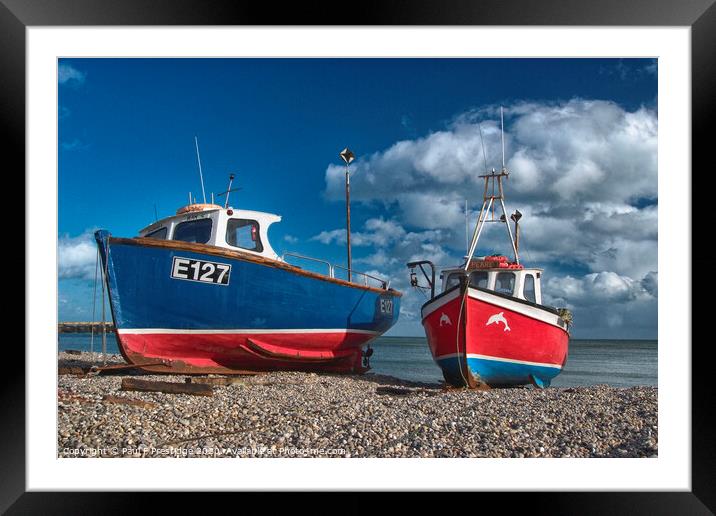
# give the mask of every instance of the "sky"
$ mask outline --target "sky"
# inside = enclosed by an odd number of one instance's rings
[[[344,169],[338,153],[347,145],[357,156],[351,167],[351,235],[354,269],[387,278],[404,293],[399,322],[387,335],[424,335],[418,315],[426,297],[409,286],[407,261],[427,258],[440,265],[457,265],[465,253],[465,199],[472,231],[482,200],[482,181],[476,176],[501,165],[500,106],[504,107],[505,162],[510,173],[505,193],[508,212],[522,211],[520,255],[524,264],[544,268],[542,287],[544,302],[574,311],[573,338],[651,339],[657,336],[658,265],[657,260],[657,61],[650,59],[60,59],[58,65],[58,316],[61,321],[92,320],[96,248],[91,234],[99,227],[129,238],[158,217],[170,216],[192,196],[202,201],[194,137],[198,139],[207,198],[226,189],[230,172],[236,174],[231,206],[279,214],[284,219],[269,230],[270,243],[279,254],[289,251],[346,264]],[[494,224],[483,232],[477,254],[508,253],[509,243],[503,229]]]

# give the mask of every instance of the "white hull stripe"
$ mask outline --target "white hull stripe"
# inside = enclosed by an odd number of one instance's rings
[[[427,305],[422,309],[421,314],[423,319],[447,303],[458,297],[459,297],[460,293],[459,289],[457,289],[451,293],[446,295],[439,299],[435,300],[435,302]]]
[[[117,334],[195,334],[199,335],[210,334],[224,334],[231,335],[235,334],[239,335],[244,334],[254,335],[265,334],[315,334],[332,333],[347,334],[352,333],[356,334],[379,335],[380,332],[370,330],[350,329],[247,329],[182,329],[160,328],[131,328],[127,329],[118,329]]]
[[[491,356],[478,354],[467,354],[467,358],[474,358],[488,360],[525,365],[562,369],[562,366],[558,364],[543,363],[526,361]],[[446,354],[435,358],[436,361],[439,361],[464,355],[461,353],[453,353],[451,354]]]
[[[559,324],[559,316],[550,312],[528,305],[507,299],[478,290],[469,287],[469,297],[475,299],[491,304],[508,309],[514,312],[558,327],[563,329]]]
[[[514,312],[552,325],[564,330],[559,324],[559,316],[541,309],[498,296],[469,287],[468,297],[487,303],[508,309]],[[457,298],[461,294],[457,288],[455,291],[437,300],[434,304],[430,304],[424,307],[421,313],[423,320],[431,314],[447,303]]]

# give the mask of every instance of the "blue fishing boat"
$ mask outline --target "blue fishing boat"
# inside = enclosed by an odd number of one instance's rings
[[[320,260],[289,253],[279,256],[269,243],[268,228],[282,219],[279,215],[228,207],[228,194],[226,205],[192,203],[179,209],[175,215],[161,219],[141,230],[136,238],[116,238],[104,229],[95,233],[105,277],[118,346],[127,362],[155,372],[230,374],[245,370],[303,370],[358,373],[369,370],[370,342],[390,328],[398,319],[401,293],[391,288],[388,281]],[[289,262],[303,262],[307,260],[326,269],[322,272],[307,270]]]

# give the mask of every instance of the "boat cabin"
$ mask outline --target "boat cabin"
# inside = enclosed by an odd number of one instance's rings
[[[390,288],[390,282],[367,273],[351,270],[347,277],[348,269],[339,265],[335,265],[323,260],[288,252],[279,257],[270,244],[268,238],[268,230],[272,223],[281,221],[281,216],[263,212],[222,207],[215,204],[194,203],[180,208],[174,216],[164,218],[140,230],[139,237],[204,244],[252,254],[291,265],[297,268],[306,268],[312,264],[321,267],[318,273],[336,279],[343,279],[355,283],[362,283],[366,286],[378,286],[386,290]],[[302,267],[289,262],[288,258],[302,262]]]
[[[280,216],[268,213],[227,208],[214,204],[190,204],[177,210],[176,215],[162,219],[140,230],[139,235],[141,237],[205,244],[249,253],[275,260],[280,259],[269,243],[268,236],[268,229],[270,225],[281,220]]]
[[[442,270],[441,275],[443,292],[459,284],[460,277],[468,273],[470,286],[493,291],[500,294],[506,295],[538,304],[542,304],[541,289],[540,281],[542,269],[536,268],[525,268],[521,265],[511,264],[504,261],[496,263],[484,259],[472,260],[467,272],[463,267]],[[499,263],[503,263],[502,267]]]

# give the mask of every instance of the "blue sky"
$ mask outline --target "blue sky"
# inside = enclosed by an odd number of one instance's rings
[[[528,263],[545,267],[545,294],[551,287],[550,300],[575,309],[574,336],[589,338],[654,338],[656,334],[656,124],[657,84],[655,60],[628,59],[62,59],[58,71],[59,179],[59,320],[91,320],[94,259],[90,231],[102,227],[119,236],[131,236],[154,219],[155,206],[161,218],[186,203],[189,191],[201,198],[193,136],[198,135],[207,193],[224,191],[231,171],[242,190],[231,197],[232,206],[278,213],[284,218],[269,234],[276,251],[292,251],[344,262],[344,214],[338,152],[347,145],[356,153],[352,213],[354,268],[387,274],[397,287],[407,290],[406,259],[418,255],[456,262],[464,251],[463,199],[469,198],[471,211],[479,208],[479,188],[473,177],[483,172],[483,159],[473,131],[479,121],[485,133],[488,166],[499,166],[498,105],[506,106],[507,163],[513,174],[506,191],[508,208],[528,214],[524,229]],[[422,335],[417,313],[422,298],[408,291],[395,334]],[[487,248],[500,250],[500,241],[486,234]],[[610,180],[627,177],[617,191]]]

